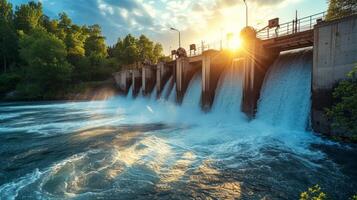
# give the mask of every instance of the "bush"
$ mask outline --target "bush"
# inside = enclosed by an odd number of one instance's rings
[[[20,81],[21,80],[21,76],[19,74],[15,73],[5,73],[0,75],[0,95],[5,95],[7,93],[15,90],[17,85]]]
[[[67,53],[66,52],[66,48],[63,42],[55,36],[42,29],[36,29],[28,35],[24,35],[20,40],[20,55],[23,60],[26,61],[27,66],[23,66],[26,73],[25,79],[18,88],[18,89],[25,99],[35,99],[42,98],[47,99],[56,96],[56,93],[65,89],[71,78],[72,67],[66,60]]]
[[[300,200],[326,200],[327,198],[326,194],[325,193],[321,191],[321,187],[318,185],[316,185],[308,189],[308,191],[302,192],[300,195]]]
[[[348,79],[340,82],[333,92],[334,104],[330,109],[327,109],[327,117],[332,120],[332,127],[339,132],[343,132],[347,133],[350,138],[357,141],[357,66],[348,74]]]

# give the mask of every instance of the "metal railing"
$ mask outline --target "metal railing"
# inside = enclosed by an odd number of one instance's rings
[[[187,55],[190,57],[197,56],[201,55],[203,51],[210,50],[215,50],[219,51],[227,49],[231,49],[232,43],[231,45],[232,41],[231,40],[224,38],[224,39],[212,41],[211,42],[201,41],[200,43],[196,43],[196,50],[194,51],[187,50]],[[239,33],[234,33],[234,37],[239,37]]]
[[[257,33],[257,37],[263,40],[265,39],[269,39],[284,36],[301,32],[313,29],[315,24],[317,24],[318,21],[323,20],[324,20],[326,16],[326,12],[323,12],[316,14],[298,19],[295,19],[289,22],[284,23],[279,25],[278,27],[272,28],[267,27],[261,30]]]
[[[257,32],[257,37],[263,40],[289,35],[305,31],[314,29],[314,26],[320,21],[324,21],[326,17],[327,12],[321,12],[316,14],[305,17],[299,19],[295,19],[291,21],[284,23],[278,25],[278,27],[272,28],[266,27]],[[216,50],[220,50],[224,49],[229,48],[229,41],[226,39],[216,41],[207,43],[203,41],[199,43],[196,43],[196,50],[190,52],[188,49],[187,54],[189,57],[201,55],[203,51],[211,49]]]

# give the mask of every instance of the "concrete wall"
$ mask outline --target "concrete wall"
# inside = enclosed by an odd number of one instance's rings
[[[323,133],[331,133],[330,124],[324,116],[324,109],[332,105],[332,91],[337,82],[345,78],[347,73],[357,64],[357,15],[334,21],[321,23],[315,26],[314,39],[314,54],[313,67],[312,90],[312,95],[313,99],[312,104],[312,126],[315,131]]]
[[[157,93],[158,97],[160,97],[163,89],[166,84],[171,84],[167,82],[173,74],[174,66],[173,64],[161,62],[157,65],[156,77],[156,81]]]
[[[133,97],[137,97],[139,93],[142,86],[142,74],[140,70],[131,70],[132,78],[132,87],[133,93],[132,91]]]
[[[177,101],[180,105],[181,104],[190,81],[196,72],[198,72],[201,67],[201,63],[190,63],[190,61],[188,57],[181,57],[176,60],[176,83]]]
[[[127,70],[122,71],[118,72],[117,72],[113,74],[117,87],[121,93],[127,94],[130,87],[132,83],[131,72]]]
[[[146,65],[148,66],[143,66],[142,71],[142,91],[144,96],[150,95],[154,88],[156,83],[156,66],[152,65]]]

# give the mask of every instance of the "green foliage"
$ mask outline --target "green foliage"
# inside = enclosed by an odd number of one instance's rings
[[[17,99],[53,99],[62,95],[65,96],[65,92],[71,90],[73,84],[79,84],[86,85],[82,82],[103,81],[111,77],[113,72],[120,70],[120,66],[127,64],[137,63],[148,60],[154,63],[163,58],[162,53],[162,46],[151,41],[147,37],[143,35],[138,39],[130,35],[121,40],[112,48],[107,49],[100,25],[85,26],[81,26],[74,24],[69,16],[65,13],[60,13],[58,19],[52,19],[43,14],[42,3],[31,1],[16,7],[14,13],[12,9],[12,4],[5,0],[0,0],[0,89],[0,93],[4,94],[12,91],[16,88]],[[21,72],[14,75],[13,71]]]
[[[114,54],[117,59],[119,63],[126,65],[135,63],[139,58],[138,53],[139,55],[139,51],[137,45],[137,39],[130,34],[128,34],[123,40],[119,38],[117,43],[114,49]]]
[[[21,76],[19,74],[15,73],[7,73],[5,74],[1,74],[0,77],[0,95],[4,95],[9,92],[14,91],[16,89],[16,85],[21,81]]]
[[[5,0],[0,0],[0,64],[1,64],[3,68],[3,72],[7,72],[8,70],[8,66],[12,65],[17,55],[17,37],[12,21],[13,17],[12,10],[12,5]]]
[[[56,92],[56,91],[64,89],[70,80],[72,68],[66,60],[66,55],[67,55],[65,46],[63,42],[52,34],[48,33],[43,29],[34,29],[30,35],[25,35],[20,40],[20,56],[27,64],[25,81],[19,88],[22,95],[29,99],[38,98],[51,98]]]
[[[351,198],[351,200],[357,200],[357,193],[355,196],[354,194]]]
[[[156,44],[150,40],[144,35],[141,35],[138,39],[134,37],[129,33],[124,39],[119,39],[113,50],[111,50],[111,54],[116,58],[120,64],[124,65],[128,65],[133,64],[139,62],[146,62],[157,63],[163,56],[163,52],[162,54],[163,49],[161,44],[157,43]]]
[[[349,133],[351,138],[357,138],[357,66],[348,74],[348,79],[341,81],[338,85],[334,90],[333,95],[335,103],[330,109],[327,109],[327,115],[332,121],[332,127],[337,130]]]
[[[12,11],[12,6],[11,4],[6,1],[8,0],[0,0],[0,19],[3,20],[8,23],[11,22],[11,21],[13,17],[13,13],[12,15],[13,9]]]
[[[7,73],[8,67],[8,66],[12,64],[15,60],[17,56],[17,36],[11,24],[7,22],[3,19],[0,19],[0,53],[1,57],[0,58],[0,62],[3,67],[3,71]]]
[[[326,194],[325,193],[321,191],[321,187],[318,185],[316,185],[308,189],[308,191],[302,192],[300,195],[300,200],[326,200],[327,198]]]
[[[326,18],[328,20],[338,19],[339,18],[344,17],[357,12],[357,1],[355,0],[330,0],[328,1],[329,3],[328,12]]]
[[[22,4],[21,6],[17,7],[16,8],[14,21],[16,29],[18,30],[22,30],[24,33],[28,33],[33,29],[41,26],[41,19],[43,15],[42,9],[42,5],[39,1],[39,4],[32,1],[27,4]]]
[[[107,57],[107,49],[105,43],[105,39],[102,35],[100,26],[98,25],[92,25],[94,26],[90,26],[87,31],[89,33],[89,37],[86,39],[84,44],[85,52],[86,56],[94,56],[103,58]]]

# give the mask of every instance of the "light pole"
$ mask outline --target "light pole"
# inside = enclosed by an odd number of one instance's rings
[[[181,46],[181,40],[180,31],[178,29],[171,27],[170,30],[177,31],[179,34],[179,49]]]
[[[246,0],[243,0],[244,3],[246,7],[246,28],[248,25],[248,6]]]

